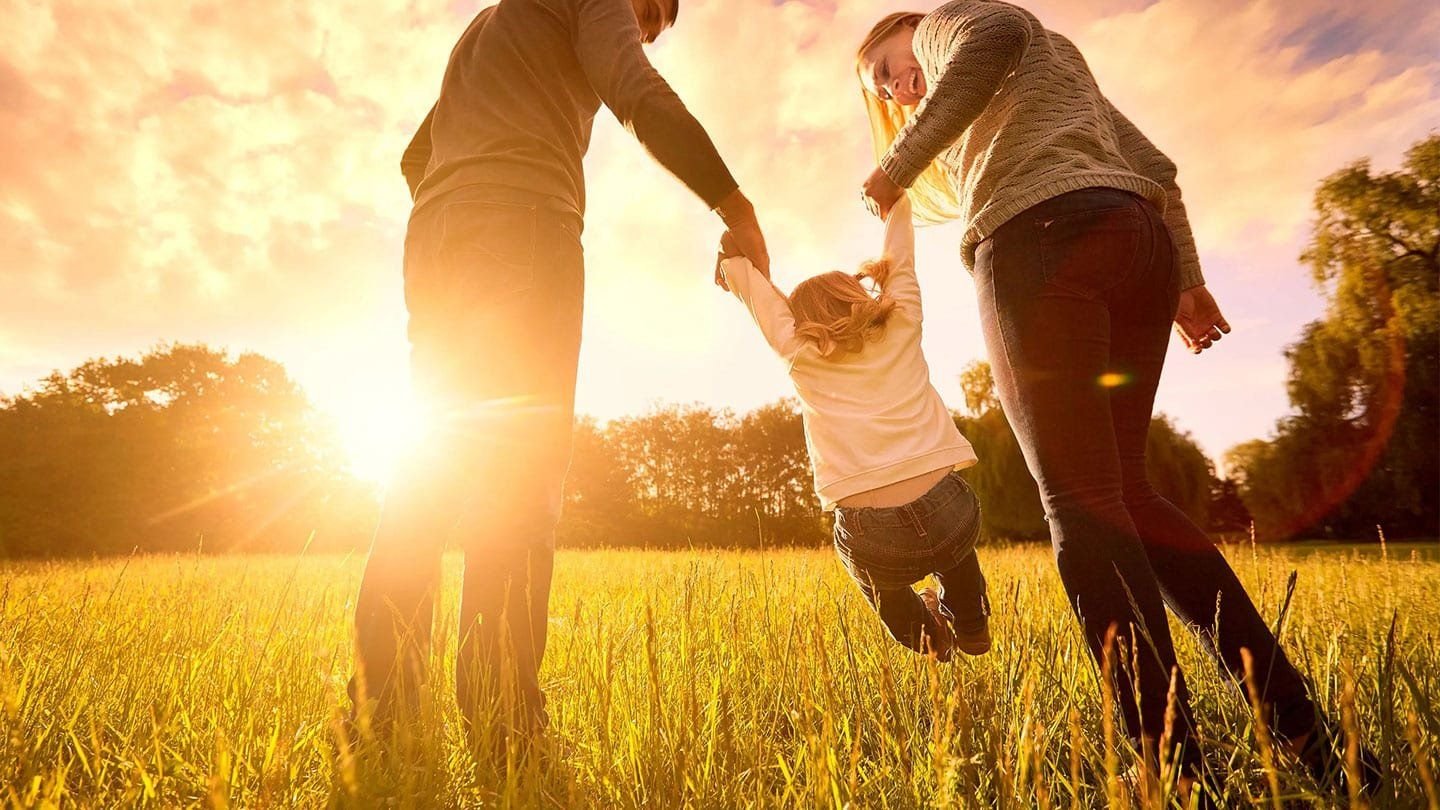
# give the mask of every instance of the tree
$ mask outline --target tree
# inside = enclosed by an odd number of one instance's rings
[[[956,418],[957,426],[975,448],[979,464],[963,472],[981,500],[983,526],[988,536],[1011,539],[1042,539],[1050,536],[1037,486],[1030,474],[1020,446],[1000,406],[989,364],[978,361],[967,368],[961,380],[967,406],[973,416]],[[1159,493],[1174,503],[1201,526],[1206,525],[1216,481],[1212,464],[1189,435],[1177,429],[1167,416],[1155,416],[1147,437],[1147,465],[1150,478]]]
[[[1048,539],[1049,533],[1037,486],[1030,474],[1019,444],[999,406],[993,406],[973,418],[957,417],[957,426],[974,447],[979,463],[961,473],[974,489],[981,504],[982,527],[987,537],[1023,540]]]
[[[1370,536],[1378,524],[1399,535],[1434,535],[1440,528],[1436,482],[1440,477],[1436,448],[1440,445],[1440,136],[1433,136],[1412,146],[1398,172],[1377,173],[1363,160],[1324,179],[1315,196],[1316,220],[1311,239],[1301,258],[1328,302],[1324,317],[1308,325],[1286,355],[1290,365],[1287,389],[1294,413],[1279,422],[1273,439],[1261,445],[1250,443],[1232,453],[1242,474],[1242,493],[1263,535],[1279,539],[1302,533],[1346,537]]]
[[[1158,413],[1152,420],[1147,439],[1146,459],[1149,477],[1157,492],[1183,511],[1199,526],[1208,526],[1211,496],[1216,480],[1213,464],[1188,433],[1179,430],[1168,416]]]
[[[96,554],[197,549],[212,550],[296,550],[314,531],[321,548],[354,550],[366,542],[377,514],[375,496],[346,473],[334,438],[280,365],[253,354],[235,357],[201,346],[163,347],[137,360],[98,360],[44,380],[35,390],[0,403],[0,554]],[[566,546],[715,547],[828,544],[829,526],[814,492],[800,403],[786,398],[741,415],[700,405],[670,405],[603,424],[584,417],[577,422],[559,539]],[[976,447],[982,463],[965,472],[982,500],[984,528],[992,538],[1041,538],[1047,535],[1038,492],[985,374],[976,375],[982,413],[956,422]],[[1161,420],[1151,438],[1157,486],[1188,509],[1205,508],[1208,464],[1189,438]]]
[[[1217,479],[1212,483],[1209,507],[1209,522],[1206,528],[1210,531],[1223,534],[1233,534],[1248,531],[1252,524],[1253,517],[1242,499],[1239,486],[1235,479],[1227,477],[1223,479]]]
[[[233,358],[205,346],[168,346],[136,359],[91,360],[68,374],[52,373],[33,391],[0,402],[0,555],[98,554],[189,549],[299,549],[316,529],[342,547],[364,541],[375,498],[346,473],[337,443],[280,365],[253,353]]]
[[[826,541],[826,531],[814,492],[798,402],[786,398],[741,416],[699,405],[658,407],[643,415],[620,418],[602,426],[589,419],[580,421],[567,487],[567,509],[560,528],[561,542],[571,546],[616,545],[656,547],[716,546],[752,547],[764,544],[818,544]]]
[[[783,526],[795,531],[799,529],[798,523],[815,523],[818,513],[800,406],[797,400],[785,398],[747,413],[736,426],[734,443],[743,486],[737,493],[745,502],[756,498],[763,502],[762,512],[774,518],[778,529]],[[743,519],[751,516],[742,503],[740,515]]]
[[[977,416],[991,410],[998,410],[1001,406],[996,392],[992,369],[989,363],[984,361],[975,361],[966,367],[959,376],[967,413],[972,416]]]

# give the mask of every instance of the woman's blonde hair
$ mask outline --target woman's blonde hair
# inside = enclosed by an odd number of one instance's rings
[[[859,273],[852,274],[834,271],[815,276],[800,283],[789,296],[790,307],[796,323],[796,335],[814,345],[822,357],[828,358],[838,353],[852,353],[860,351],[866,342],[880,336],[896,306],[894,300],[884,293],[884,285],[891,269],[887,260],[866,262]],[[875,292],[868,291],[861,281],[868,278],[874,283]]]
[[[896,12],[883,17],[871,30],[858,48],[855,67],[870,124],[876,162],[882,159],[915,110],[892,101],[884,100],[866,90],[862,70],[865,54],[873,47],[906,26],[915,27],[925,15],[913,12]],[[959,199],[954,189],[937,164],[931,163],[910,187],[909,192],[915,219],[923,223],[934,224],[950,221],[960,217]]]

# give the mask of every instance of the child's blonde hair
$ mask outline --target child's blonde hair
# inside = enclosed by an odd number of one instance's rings
[[[860,351],[865,343],[880,336],[896,306],[895,301],[883,291],[890,271],[890,264],[882,259],[864,263],[859,273],[852,274],[834,271],[815,276],[799,283],[788,299],[796,324],[796,335],[814,345],[822,357],[828,358],[838,353],[852,353]],[[874,283],[875,292],[866,289],[861,281],[868,278]]]

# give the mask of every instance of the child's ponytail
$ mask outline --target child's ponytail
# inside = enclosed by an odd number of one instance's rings
[[[789,298],[795,319],[797,336],[812,343],[822,357],[828,358],[838,353],[852,353],[860,351],[866,342],[880,336],[897,304],[884,292],[884,285],[889,276],[890,266],[884,259],[865,263],[858,274],[848,274],[836,271],[813,277],[799,284]],[[875,288],[873,293],[862,284],[863,279],[870,279]]]
[[[888,260],[882,258],[863,262],[856,276],[858,280],[870,279],[881,295],[891,273],[891,266]]]

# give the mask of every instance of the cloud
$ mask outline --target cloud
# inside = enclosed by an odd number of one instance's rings
[[[1093,21],[1076,37],[1105,88],[1177,160],[1201,244],[1233,247],[1241,237],[1259,236],[1272,243],[1291,244],[1310,217],[1310,196],[1318,179],[1346,163],[1376,153],[1389,160],[1440,121],[1440,57],[1415,62],[1417,55],[1384,47],[1395,43],[1394,16],[1397,4],[1318,4],[1297,15],[1295,5],[1265,0],[1251,3],[1165,0],[1140,10]],[[1440,34],[1440,14],[1411,7],[1406,38],[1428,30],[1432,44]],[[1144,42],[1145,48],[1105,47],[1114,42]],[[1349,47],[1336,53],[1342,39]]]

